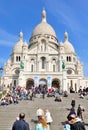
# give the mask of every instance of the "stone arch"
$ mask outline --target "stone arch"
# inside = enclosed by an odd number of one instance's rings
[[[26,84],[26,88],[27,90],[33,86],[34,86],[34,80],[32,78],[28,78],[30,79],[27,79]]]
[[[58,78],[54,78],[53,80],[52,78],[52,86],[57,88],[60,89],[60,80]]]
[[[47,80],[45,78],[41,78],[39,81],[39,86],[47,86]]]

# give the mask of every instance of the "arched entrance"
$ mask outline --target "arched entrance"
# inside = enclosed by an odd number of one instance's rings
[[[39,86],[43,87],[41,86],[47,86],[47,80],[45,79],[40,79],[39,82]]]
[[[34,80],[30,78],[28,80],[27,78],[26,87],[27,90],[33,86],[34,86]]]
[[[56,78],[52,80],[52,86],[57,88],[60,89],[60,80]]]

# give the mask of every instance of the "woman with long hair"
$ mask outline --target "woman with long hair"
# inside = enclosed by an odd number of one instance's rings
[[[44,116],[40,117],[38,122],[35,128],[35,130],[48,130],[48,126],[44,117],[42,117]]]

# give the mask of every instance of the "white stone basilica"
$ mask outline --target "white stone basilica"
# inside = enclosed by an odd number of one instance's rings
[[[4,85],[6,86],[8,85],[17,86],[19,85],[24,87],[28,89],[31,85],[36,86],[38,86],[44,84],[48,86],[49,87],[53,86],[58,87],[63,90],[65,90],[69,91],[70,86],[71,88],[72,86],[73,90],[78,91],[78,90],[80,86],[84,86],[87,87],[88,85],[88,79],[85,78],[83,74],[83,67],[81,63],[78,59],[75,51],[73,46],[72,45],[69,41],[68,34],[69,33],[65,32],[64,37],[64,42],[62,42],[58,43],[58,39],[54,30],[51,25],[47,23],[46,16],[46,12],[44,9],[42,12],[42,20],[34,29],[32,33],[32,35],[29,41],[29,46],[23,39],[23,34],[24,33],[20,32],[18,41],[14,46],[9,59],[5,65],[4,68]],[[65,68],[62,67],[63,62],[65,64]]]

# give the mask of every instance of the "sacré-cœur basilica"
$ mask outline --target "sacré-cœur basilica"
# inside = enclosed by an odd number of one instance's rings
[[[27,89],[31,86],[32,86],[36,87],[40,85],[46,85],[49,89],[52,85],[53,87],[57,87],[60,89],[70,91],[68,90],[72,87],[74,91],[78,91],[80,86],[87,87],[88,85],[88,79],[84,77],[83,72],[83,67],[81,63],[78,59],[74,48],[73,46],[69,41],[69,37],[67,32],[64,33],[64,42],[62,42],[58,43],[58,39],[56,35],[55,31],[51,25],[49,24],[48,23],[46,17],[46,12],[44,9],[42,12],[42,21],[35,27],[29,40],[29,44],[23,40],[23,32],[20,32],[18,41],[13,48],[9,59],[8,60],[5,64],[4,69],[4,86],[22,86],[26,88]]]

